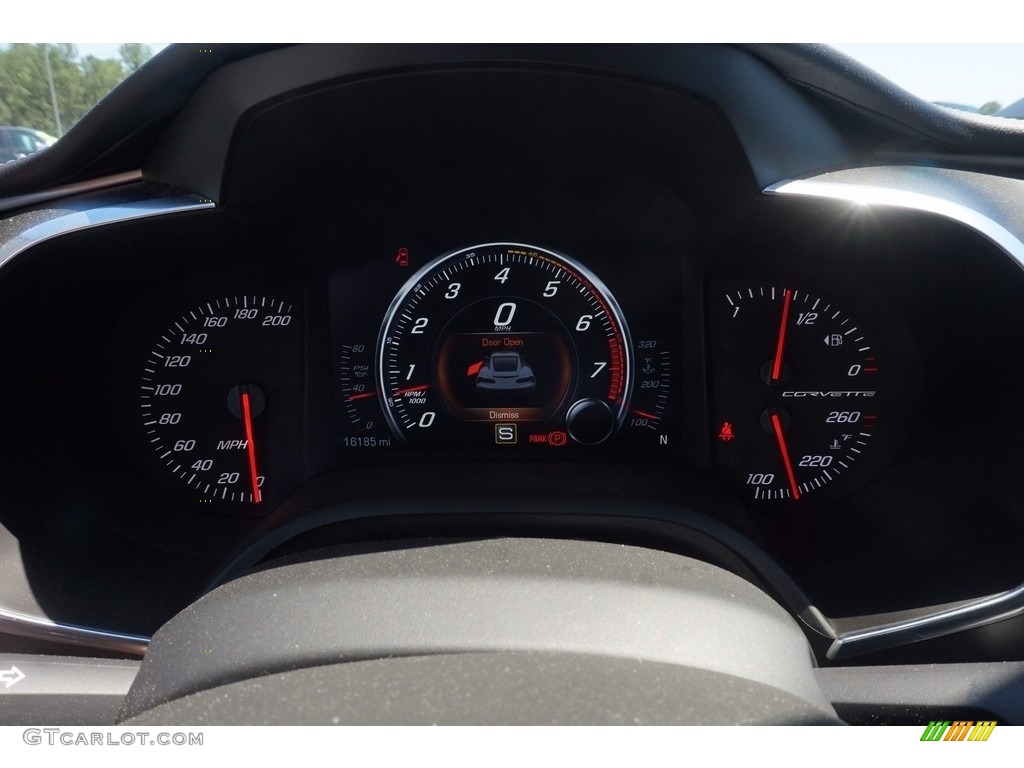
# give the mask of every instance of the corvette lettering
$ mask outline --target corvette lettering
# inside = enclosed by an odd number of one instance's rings
[[[867,398],[875,396],[875,391],[845,391],[837,390],[835,391],[785,391],[781,393],[783,397],[799,398],[810,397],[830,398],[847,397],[856,397]]]

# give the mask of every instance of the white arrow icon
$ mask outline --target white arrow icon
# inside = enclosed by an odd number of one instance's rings
[[[22,672],[16,666],[12,666],[9,670],[0,671],[0,682],[6,683],[5,688],[9,688],[16,684],[22,680],[27,676]]]

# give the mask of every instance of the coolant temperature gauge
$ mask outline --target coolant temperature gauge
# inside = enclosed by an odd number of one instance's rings
[[[878,434],[886,430],[887,361],[869,327],[829,297],[786,285],[718,282],[711,297],[711,343],[713,407],[712,438],[721,470],[742,496],[754,502],[803,503],[838,488],[850,490],[866,478],[859,470],[874,451]]]
[[[636,370],[633,396],[628,415],[628,426],[636,439],[647,445],[668,445],[670,441],[665,426],[666,419],[671,408],[671,358],[668,343],[662,339],[637,339],[635,352]]]

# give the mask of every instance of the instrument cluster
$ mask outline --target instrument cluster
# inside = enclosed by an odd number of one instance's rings
[[[723,101],[669,84],[569,67],[505,66],[396,70],[388,77],[325,79],[253,105],[223,124],[185,120],[170,133],[157,160],[179,157],[182,176],[146,166],[145,181],[83,198],[91,215],[52,213],[62,230],[44,228],[30,211],[21,225],[38,239],[4,269],[0,320],[9,328],[2,385],[9,408],[0,491],[0,524],[29,584],[5,577],[0,604],[73,624],[151,632],[209,586],[268,559],[324,547],[425,537],[567,537],[655,547],[726,565],[788,596],[793,615],[850,617],[853,629],[880,622],[871,616],[952,603],[1017,587],[1024,522],[1018,384],[1024,377],[1024,353],[1011,336],[1024,325],[1023,255],[1008,252],[978,222],[986,206],[932,208],[886,191],[926,181],[925,168],[860,169],[848,177],[782,181],[854,162],[829,143],[832,116],[759,87],[745,62]],[[763,120],[731,99],[744,90],[771,108]],[[223,139],[222,163],[195,148]],[[976,174],[975,192],[996,189],[998,177]],[[796,142],[791,113],[811,120]],[[966,186],[970,173],[937,176]]]
[[[214,514],[264,517],[312,476],[331,467],[413,460],[446,453],[464,460],[643,462],[706,472],[752,510],[806,509],[850,495],[893,460],[914,410],[916,369],[909,335],[897,312],[854,291],[791,282],[696,275],[695,257],[680,246],[576,243],[562,249],[546,244],[494,241],[458,247],[391,245],[309,263],[276,291],[232,291],[232,271],[201,284],[225,289],[215,294],[191,281],[180,297],[163,287],[160,301],[147,301],[124,323],[135,350],[133,393],[120,408],[119,430],[147,477],[181,501]],[[328,432],[330,449],[312,447]]]

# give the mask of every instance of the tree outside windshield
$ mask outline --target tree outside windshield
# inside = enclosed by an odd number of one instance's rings
[[[44,144],[59,138],[102,98],[153,55],[150,45],[138,43],[124,43],[117,47],[114,56],[80,55],[78,46],[70,43],[44,44],[19,44],[0,46],[0,125],[30,128],[45,135]]]

